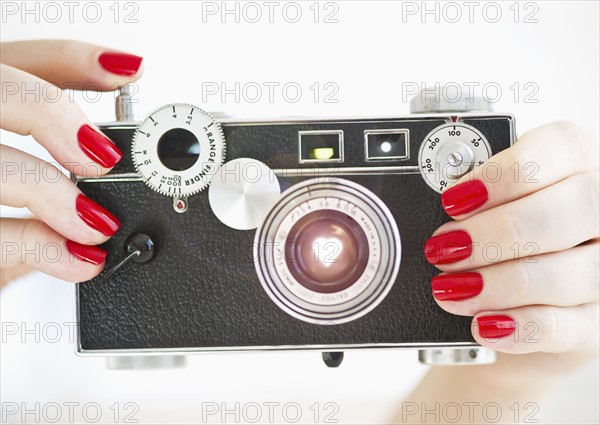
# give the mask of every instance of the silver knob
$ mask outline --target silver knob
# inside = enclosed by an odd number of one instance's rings
[[[209,203],[216,217],[224,224],[236,230],[248,230],[255,229],[261,223],[273,206],[280,199],[280,188],[278,179],[272,170],[262,162],[247,158],[239,158],[223,164],[214,175],[209,186]]]
[[[119,356],[115,357],[107,357],[107,368],[110,370],[154,370],[163,369],[182,368],[186,366],[186,358],[183,356]]]
[[[473,347],[469,348],[439,348],[423,349],[419,350],[419,362],[428,365],[478,365],[491,364],[496,361],[496,352],[490,349],[482,347]]]
[[[133,112],[132,98],[131,95],[130,85],[126,84],[120,88],[119,93],[115,101],[115,107],[116,121],[120,122],[129,121],[133,121],[135,120]]]
[[[491,112],[493,109],[491,103],[482,96],[475,94],[473,89],[468,87],[462,87],[455,84],[450,85],[438,86],[421,89],[410,101],[410,112],[415,114],[422,113],[431,113],[446,112],[450,113],[471,112],[483,111],[484,112]]]

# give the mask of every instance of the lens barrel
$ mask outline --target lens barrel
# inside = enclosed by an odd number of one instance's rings
[[[399,268],[401,255],[400,235],[395,220],[387,207],[375,194],[359,184],[343,179],[321,179],[305,181],[287,190],[267,215],[255,235],[254,254],[256,271],[263,287],[271,299],[281,308],[294,317],[312,323],[323,325],[345,323],[363,316],[376,307],[385,297],[395,282]]]

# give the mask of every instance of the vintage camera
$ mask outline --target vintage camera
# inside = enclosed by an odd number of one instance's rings
[[[109,253],[103,274],[89,282],[77,284],[78,353],[113,356],[170,356],[203,351],[311,349],[321,351],[328,366],[339,365],[344,351],[355,348],[408,347],[420,349],[420,360],[427,363],[484,363],[492,361],[494,353],[482,350],[471,337],[470,318],[451,315],[438,308],[431,295],[431,278],[439,272],[425,261],[423,245],[434,230],[449,219],[440,205],[440,192],[496,153],[511,146],[516,134],[512,115],[491,113],[481,97],[450,102],[434,93],[419,93],[411,103],[412,115],[399,117],[317,119],[241,120],[211,115],[192,105],[171,104],[154,111],[142,122],[131,121],[131,104],[126,86],[117,99],[117,121],[99,127],[125,153],[121,162],[107,176],[77,179],[80,190],[122,219],[122,229],[103,246]]]

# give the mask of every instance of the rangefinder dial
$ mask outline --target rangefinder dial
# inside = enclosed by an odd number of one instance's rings
[[[163,107],[152,113],[136,130],[132,146],[132,158],[136,169],[149,187],[166,196],[179,197],[189,196],[202,190],[209,184],[212,177],[223,161],[225,152],[225,141],[221,128],[210,115],[195,106],[184,104],[172,104]]]
[[[421,174],[425,181],[431,188],[440,193],[449,187],[461,177],[480,165],[491,156],[491,149],[485,137],[476,129],[466,124],[458,122],[454,122],[437,127],[428,134],[421,145],[419,152],[419,162]]]

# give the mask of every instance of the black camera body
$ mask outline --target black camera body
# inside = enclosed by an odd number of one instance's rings
[[[191,105],[168,105],[152,114],[143,123],[117,122],[99,127],[125,154],[120,163],[106,176],[78,180],[80,190],[123,220],[121,229],[102,247],[109,252],[106,262],[107,271],[126,258],[125,265],[106,278],[106,272],[91,281],[77,284],[78,352],[84,354],[161,354],[232,350],[312,349],[329,352],[368,347],[456,348],[477,346],[471,335],[470,318],[451,315],[438,308],[431,294],[431,278],[439,272],[424,259],[423,246],[434,230],[449,219],[440,205],[440,191],[493,155],[511,146],[515,137],[513,116],[486,112],[413,114],[405,117],[254,121],[216,119]],[[243,169],[254,170],[251,179],[244,176]]]

